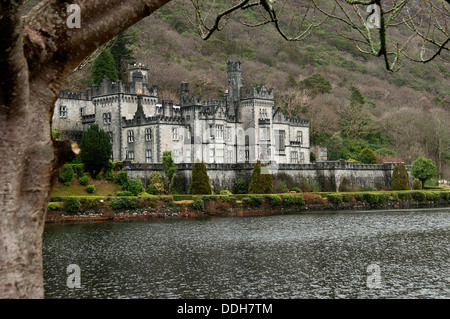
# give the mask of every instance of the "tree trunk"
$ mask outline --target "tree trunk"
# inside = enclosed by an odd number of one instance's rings
[[[48,201],[53,184],[59,174],[59,169],[65,162],[73,160],[76,155],[72,150],[70,142],[54,142],[51,138],[51,126],[54,104],[65,81],[75,67],[101,45],[135,23],[152,13],[171,0],[131,0],[124,2],[120,0],[91,0],[77,1],[81,6],[82,24],[81,29],[69,29],[66,23],[68,2],[53,0],[45,0],[40,3],[25,17],[20,16],[23,0],[0,0],[0,170],[0,298],[44,298],[43,279],[42,238]]]

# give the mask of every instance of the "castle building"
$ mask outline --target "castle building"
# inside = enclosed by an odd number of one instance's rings
[[[53,128],[59,130],[64,137],[80,141],[82,132],[95,123],[109,135],[112,143],[112,161],[118,161],[126,159],[141,163],[162,163],[163,151],[171,151],[176,163],[192,163],[198,161],[209,163],[252,163],[258,160],[283,164],[309,164],[310,144],[310,122],[299,117],[292,118],[285,116],[279,107],[275,107],[274,90],[263,85],[246,87],[242,75],[242,65],[240,61],[227,61],[228,86],[223,99],[206,99],[189,93],[189,85],[185,82],[181,83],[179,105],[170,100],[158,100],[158,86],[148,86],[148,68],[140,63],[128,67],[128,85],[124,85],[121,81],[111,82],[106,76],[99,87],[94,86],[83,92],[70,92],[63,90],[56,102],[53,118]]]

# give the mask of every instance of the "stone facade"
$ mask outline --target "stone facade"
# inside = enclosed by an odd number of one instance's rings
[[[223,99],[206,100],[199,96],[189,94],[189,83],[181,82],[179,106],[168,100],[158,101],[158,86],[148,86],[148,68],[140,64],[129,66],[129,85],[124,85],[119,81],[114,83],[105,77],[99,88],[95,86],[84,91],[75,93],[62,91],[55,105],[53,120],[53,128],[61,131],[63,137],[79,139],[84,131],[94,123],[110,135],[113,147],[113,161],[129,159],[139,163],[161,163],[163,151],[171,151],[176,163],[192,163],[196,161],[221,164],[252,163],[258,160],[283,164],[309,164],[310,123],[298,116],[294,118],[286,117],[279,107],[274,106],[274,89],[268,89],[265,85],[246,87],[242,75],[242,65],[240,61],[228,61],[227,66],[228,86]]]

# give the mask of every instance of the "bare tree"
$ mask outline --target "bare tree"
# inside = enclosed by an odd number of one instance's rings
[[[339,35],[354,42],[355,46],[363,53],[379,57],[383,57],[386,69],[390,71],[398,71],[402,66],[402,60],[406,58],[415,62],[426,63],[438,58],[448,62],[450,46],[450,31],[448,23],[450,16],[450,4],[437,0],[344,0],[334,0],[335,4],[332,10],[325,10],[322,0],[311,0],[317,9],[328,17],[341,22],[351,30],[347,32],[336,31]],[[403,25],[411,32],[407,35],[402,35],[398,27]]]
[[[58,168],[76,156],[70,142],[53,141],[51,137],[51,121],[55,102],[64,83],[73,70],[101,46],[137,22],[163,6],[171,0],[76,0],[70,1],[79,6],[81,17],[81,27],[69,27],[67,20],[73,12],[67,12],[68,0],[43,0],[25,16],[21,16],[25,0],[0,0],[0,197],[0,298],[42,298],[44,294],[43,284],[42,237],[46,211],[52,185],[58,175]],[[325,21],[326,17],[321,20],[316,19],[316,9],[307,0],[298,2],[297,18],[291,18],[292,23],[299,26],[298,31],[291,35],[282,28],[289,23],[289,13],[285,11],[286,1],[252,0],[234,1],[217,13],[211,12],[209,21],[200,10],[206,5],[213,10],[212,1],[192,1],[194,13],[190,18],[203,38],[207,39],[212,33],[221,29],[233,13],[244,10],[259,10],[261,19],[258,23],[241,20],[245,25],[254,26],[272,23],[286,40],[301,40],[317,25]],[[436,57],[449,49],[445,43],[434,39],[431,33],[422,31],[423,25],[411,24],[412,19],[405,14],[404,23],[408,22],[410,27],[426,41],[441,48]],[[377,55],[389,56],[384,38],[388,18],[379,34],[382,46]],[[448,7],[444,6],[433,12],[446,16]],[[383,6],[382,13],[398,16],[397,9],[387,11]],[[439,23],[444,33],[448,32],[445,24]],[[279,18],[287,18],[288,22],[284,25]],[[397,52],[403,52],[400,47]]]

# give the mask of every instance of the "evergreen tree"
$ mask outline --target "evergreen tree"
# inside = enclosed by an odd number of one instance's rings
[[[324,78],[320,73],[314,73],[302,81],[300,83],[300,88],[310,90],[313,96],[320,94],[326,93],[330,93],[332,88],[332,87],[329,81]]]
[[[172,186],[177,167],[172,157],[172,155],[171,151],[164,151],[163,154],[162,163],[163,161],[163,170],[168,180],[168,192],[171,193],[171,186]]]
[[[124,82],[128,81],[127,74],[127,65],[134,62],[133,51],[129,47],[137,42],[136,34],[126,31],[124,31],[117,36],[112,42],[112,47],[111,45],[110,51],[113,57],[118,74],[118,79]]]
[[[260,194],[271,193],[273,189],[272,177],[271,174],[261,174],[261,168],[267,166],[264,164],[260,164],[262,163],[258,160],[255,164],[255,165],[252,172],[250,186],[249,184],[248,193],[251,194]]]
[[[367,164],[377,164],[377,160],[374,151],[367,147],[360,152],[358,156],[358,160],[362,163]]]
[[[436,166],[435,162],[430,159],[427,159],[423,157],[419,157],[417,160],[412,163],[411,172],[414,177],[418,179],[422,182],[422,187],[425,188],[425,183],[427,180],[437,176],[437,173]]]
[[[365,99],[364,97],[357,87],[353,86],[351,86],[351,94],[350,101],[351,105],[357,105],[361,106],[365,103]]]
[[[212,192],[211,187],[209,181],[209,177],[207,173],[206,165],[202,162],[195,162],[193,168],[192,173],[192,177],[190,187],[190,193],[193,194],[211,194]]]
[[[109,49],[104,49],[101,53],[96,59],[94,63],[91,79],[91,84],[100,85],[105,75],[112,81],[114,82],[118,80],[118,74],[115,62],[113,57]]]
[[[399,163],[401,164],[396,165],[393,172],[392,177],[391,186],[391,190],[409,190],[409,175],[405,166],[403,163]]]
[[[110,139],[107,133],[100,129],[97,124],[93,124],[83,133],[82,138],[80,144],[81,153],[80,157],[84,165],[85,170],[94,178],[99,174],[104,167],[108,165],[111,157],[112,152],[112,148],[111,144]]]

